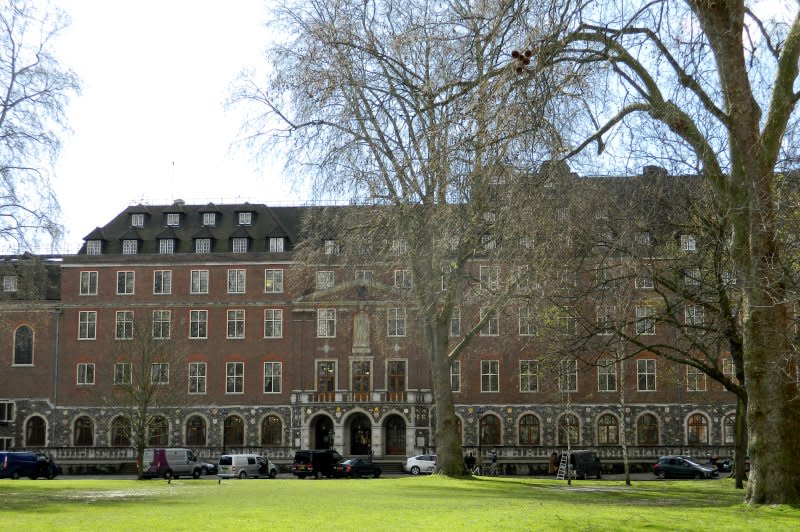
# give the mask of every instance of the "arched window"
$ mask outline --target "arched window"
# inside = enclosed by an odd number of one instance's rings
[[[201,416],[195,415],[187,419],[186,428],[186,435],[185,440],[187,446],[206,446],[206,422]]]
[[[569,437],[569,445],[577,445],[580,441],[579,435],[580,431],[580,427],[578,417],[572,414],[565,414],[559,418],[557,435],[558,445],[566,446]]]
[[[127,447],[131,445],[131,435],[132,429],[130,419],[124,416],[117,416],[112,420],[111,427],[111,446],[118,447]]]
[[[231,415],[226,418],[224,422],[224,430],[223,437],[225,446],[244,446],[244,422],[242,418],[236,415]]]
[[[519,422],[519,441],[520,445],[540,445],[540,426],[539,419],[535,416],[531,414],[523,415]]]
[[[270,415],[263,419],[261,429],[261,443],[265,446],[280,446],[282,443],[282,423],[279,417],[274,415]]]
[[[148,446],[168,446],[169,432],[168,422],[166,418],[162,416],[156,416],[152,418],[148,424]]]
[[[611,414],[606,413],[599,417],[597,424],[598,440],[598,445],[615,445],[619,444],[619,424],[617,418]]]
[[[689,416],[687,423],[687,443],[690,445],[707,445],[709,442],[708,435],[708,422],[705,416],[699,413]]]
[[[46,434],[46,422],[41,416],[33,416],[26,422],[25,431],[25,445],[29,447],[40,447],[45,446]]]
[[[657,417],[652,414],[647,413],[640,416],[637,421],[637,445],[657,445],[659,440],[659,425]]]
[[[736,421],[735,414],[727,414],[723,419],[723,443],[726,445],[734,445],[736,440]]]
[[[73,441],[75,446],[93,446],[93,421],[87,416],[81,416],[75,420],[74,425]]]
[[[494,415],[487,415],[480,419],[480,445],[501,445],[501,424],[499,418]]]
[[[29,326],[22,325],[15,330],[14,337],[14,365],[33,365],[34,334],[33,331]]]

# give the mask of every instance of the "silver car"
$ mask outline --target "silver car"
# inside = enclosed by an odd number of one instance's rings
[[[433,473],[436,466],[436,455],[416,455],[418,456],[408,457],[403,466],[403,470],[413,475],[417,475],[421,473]]]

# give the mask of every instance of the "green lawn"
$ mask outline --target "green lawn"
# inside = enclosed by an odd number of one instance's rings
[[[119,480],[0,480],[0,530],[32,532],[43,530],[266,530],[477,530],[688,530],[705,532],[715,530],[800,530],[800,507],[748,507],[742,504],[742,491],[733,490],[733,480],[637,482],[632,488],[616,481],[576,481],[571,488],[563,482],[522,477],[458,480],[435,476],[349,480],[227,480],[218,485],[216,480],[137,481]]]

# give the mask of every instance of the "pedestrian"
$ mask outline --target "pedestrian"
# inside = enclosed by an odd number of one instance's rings
[[[471,451],[465,459],[465,464],[466,468],[469,473],[472,473],[475,468],[476,459]]]
[[[558,468],[558,457],[557,452],[553,451],[550,457],[548,468],[548,475],[556,475]]]

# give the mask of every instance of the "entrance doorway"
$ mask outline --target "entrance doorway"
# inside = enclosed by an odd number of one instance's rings
[[[367,416],[359,413],[354,415],[350,420],[349,424],[350,432],[350,454],[357,455],[366,455],[370,454],[371,448],[371,436],[372,424]]]
[[[334,442],[334,432],[332,420],[326,416],[321,415],[312,421],[312,433],[314,437],[311,443],[311,448],[316,449],[328,449],[333,448]]]
[[[388,417],[385,423],[386,445],[386,455],[406,455],[406,440],[405,436],[406,430],[406,425],[404,419],[398,415],[393,415]]]

